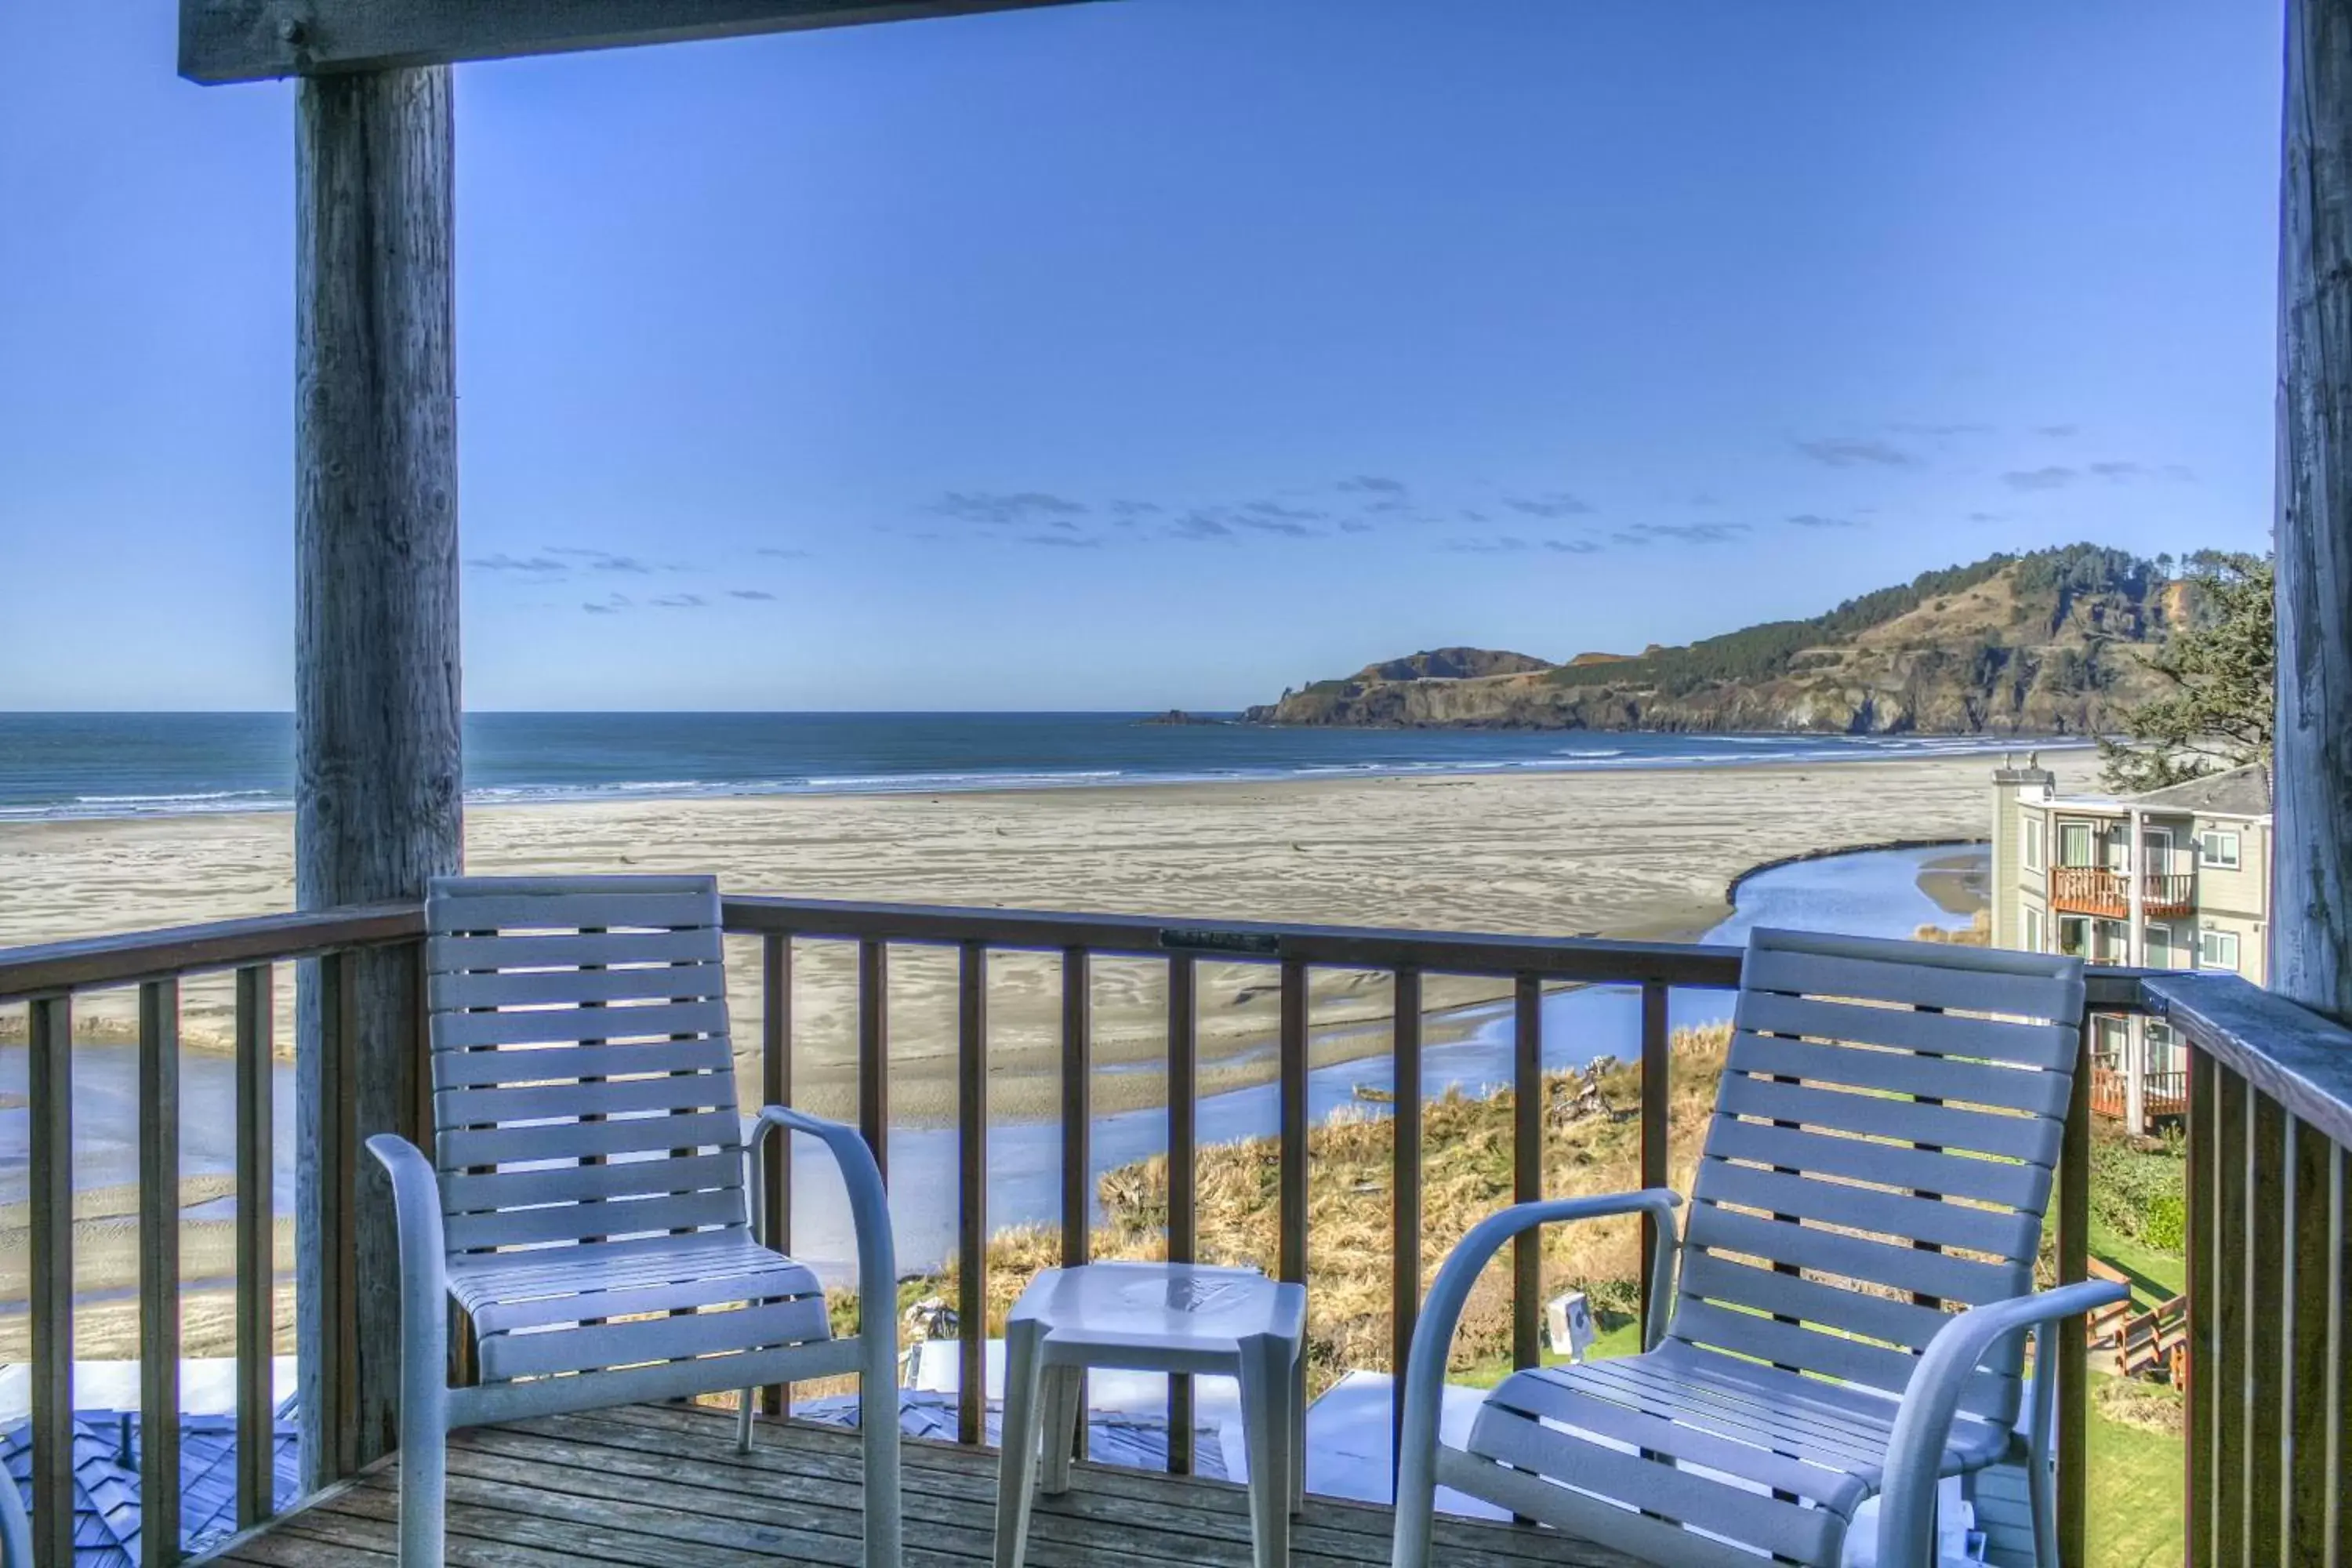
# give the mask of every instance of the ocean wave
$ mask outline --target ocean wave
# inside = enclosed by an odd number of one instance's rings
[[[1124,769],[1103,769],[897,773],[811,777],[803,782],[810,791],[901,790],[915,793],[935,789],[1050,787],[1055,784],[1094,782],[1128,776]]]
[[[130,805],[201,802],[241,798],[268,797],[273,793],[266,790],[247,789],[154,794],[85,795],[74,796],[75,805]]]
[[[1368,732],[1299,737],[1273,731],[1206,731],[1198,747],[1160,745],[1131,760],[1122,743],[1096,731],[1063,733],[1046,724],[1031,749],[992,729],[976,743],[946,721],[932,721],[876,747],[863,731],[813,747],[784,745],[764,758],[732,745],[709,751],[691,742],[654,753],[623,726],[614,730],[627,744],[607,752],[567,737],[551,748],[474,759],[498,780],[467,788],[467,805],[483,806],[821,795],[901,795],[1249,781],[1401,778],[1649,770],[1690,770],[1988,755],[2033,749],[2054,752],[2091,742],[1996,736],[1604,734],[1386,735]],[[47,777],[0,778],[0,822],[285,811],[294,805],[289,788],[172,788],[172,772],[121,769],[110,777],[88,767]],[[1010,752],[1031,750],[1032,764],[985,765]],[[748,762],[747,774],[765,762],[772,772],[730,778],[725,771]],[[905,772],[880,771],[900,759],[917,765]],[[633,767],[646,776],[594,777]]]

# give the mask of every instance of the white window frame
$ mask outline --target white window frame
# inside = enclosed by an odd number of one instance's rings
[[[2199,836],[2199,854],[2200,867],[2222,869],[2239,869],[2242,863],[2242,836],[2236,831],[2214,828],[2201,831]],[[2214,853],[2216,847],[2223,844],[2227,846],[2226,856]]]
[[[2044,913],[2040,908],[2029,907],[2023,910],[2022,935],[2025,951],[2040,953],[2049,951],[2047,944],[2047,931]]]
[[[2198,964],[2200,968],[2237,972],[2242,950],[2240,933],[2215,927],[2204,927],[2199,932]],[[2228,954],[2225,959],[2218,955],[2224,952]]]
[[[2174,929],[2170,921],[2148,921],[2144,926],[2143,947],[2149,956],[2149,967],[2178,967],[2174,942]],[[2160,961],[2153,955],[2160,949],[2165,955]]]
[[[2080,868],[2099,866],[2100,838],[2092,823],[2082,819],[2059,822],[2057,837],[2057,864],[2063,868]],[[2082,859],[2070,858],[2069,840],[2071,836],[2077,833],[2082,835]]]
[[[2021,818],[2022,835],[2021,856],[2023,869],[2039,872],[2043,869],[2042,840],[2046,830],[2047,818],[2038,813],[2030,817]]]

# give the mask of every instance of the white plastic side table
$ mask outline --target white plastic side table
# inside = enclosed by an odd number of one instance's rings
[[[1288,1557],[1289,1518],[1303,1500],[1304,1456],[1296,1450],[1300,1415],[1295,1381],[1304,1342],[1306,1290],[1299,1283],[1275,1283],[1255,1270],[1162,1263],[1105,1263],[1041,1272],[1024,1290],[1008,1318],[1002,1451],[996,1515],[994,1568],[1020,1568],[1025,1549],[1034,1484],[1050,1495],[1066,1490],[1080,1411],[1080,1373],[1084,1368],[1234,1375],[1239,1381],[1244,1414],[1255,1568],[1283,1568]],[[1040,1436],[1045,1439],[1043,1474],[1036,1474]]]

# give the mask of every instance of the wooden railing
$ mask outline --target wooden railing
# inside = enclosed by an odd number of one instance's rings
[[[234,974],[236,1496],[239,1528],[268,1519],[274,1508],[273,1342],[275,1326],[273,1060],[277,964],[316,957],[322,995],[344,994],[343,968],[354,952],[415,943],[424,931],[420,908],[408,904],[268,917],[0,951],[0,1004],[23,1003],[27,1052],[30,1388],[32,1451],[30,1523],[37,1568],[63,1568],[73,1562],[74,1195],[72,1151],[75,1001],[89,993],[137,988],[139,1430],[142,1568],[175,1563],[182,1558],[180,1392],[182,1302],[180,1141],[181,984],[191,976]],[[337,1056],[350,1019],[341,1007],[322,1007],[327,1058]],[[356,1229],[349,1223],[329,1227],[331,1246],[347,1252]],[[305,1431],[306,1444],[336,1435]]]
[[[2199,1564],[2336,1563],[2352,1559],[2352,1523],[2343,1494],[2352,1473],[2352,1422],[2347,1422],[2347,1316],[2352,1316],[2352,1258],[2347,1258],[2347,1161],[2352,1146],[2352,1033],[2227,974],[2156,974],[2146,981],[2147,1004],[2189,1045],[2189,1561]]]
[[[1169,1110],[1168,1256],[1199,1256],[1200,971],[1202,963],[1265,965],[1277,988],[1277,1273],[1299,1280],[1308,1273],[1309,980],[1317,968],[1382,971],[1394,978],[1390,1062],[1400,1087],[1421,1083],[1424,987],[1432,976],[1486,976],[1509,1001],[1516,1026],[1513,1199],[1543,1197],[1543,1000],[1547,987],[1575,982],[1639,987],[1639,1180],[1667,1180],[1668,1003],[1675,987],[1721,991],[1737,984],[1739,950],[1699,945],[740,898],[725,900],[727,928],[760,946],[759,1079],[763,1100],[793,1099],[793,967],[802,942],[854,943],[858,1122],[887,1170],[890,967],[894,949],[929,946],[956,954],[958,1428],[964,1443],[982,1441],[989,1232],[988,1017],[991,957],[1013,951],[1059,956],[1063,1257],[1081,1261],[1089,1249],[1093,963],[1105,957],[1165,965]],[[2191,1087],[2191,1510],[2196,1561],[2239,1561],[2226,1546],[2344,1531],[2336,1478],[2345,1461],[2345,1145],[2352,1137],[2352,1036],[2233,977],[2095,970],[2088,978],[2095,1009],[2163,1015],[2189,1050]],[[339,977],[352,954],[416,942],[420,911],[405,906],[298,915],[0,952],[0,1002],[25,1001],[30,1035],[34,1508],[41,1568],[70,1562],[71,1142],[72,1006],[81,992],[140,987],[142,1464],[150,1565],[177,1560],[177,1296],[176,986],[191,973],[236,973],[238,1520],[269,1513],[271,1303],[269,1057],[272,965],[319,956],[318,1055],[339,1059],[353,1029]],[[1403,1371],[1423,1279],[1421,1096],[1396,1096],[1392,1178],[1391,1372]],[[2058,1445],[2062,1548],[2080,1561],[2086,1533],[2088,1364],[2081,1335],[2060,1337]],[[2091,1072],[2080,1071],[2053,1210],[2059,1279],[2088,1275]],[[338,1194],[307,1264],[331,1290],[373,1216],[355,1214],[347,1148],[313,1152]],[[1511,1351],[1521,1365],[1539,1355],[1539,1255],[1528,1241],[1513,1254]],[[345,1448],[335,1398],[356,1347],[330,1338],[315,1374],[327,1426],[304,1440]],[[1171,1381],[1170,1468],[1192,1468],[1191,1389]],[[790,1247],[789,1163],[777,1142],[768,1176],[785,1194],[765,1211],[771,1243]],[[341,1142],[349,1110],[318,1123],[330,1142]]]
[[[1727,989],[1737,984],[1741,950],[1730,947],[1243,922],[1214,924],[1148,918],[730,897],[723,907],[729,931],[763,942],[762,1086],[792,1083],[789,994],[794,938],[856,942],[860,1125],[887,1167],[887,972],[892,946],[950,947],[959,953],[957,1317],[961,1328],[958,1425],[963,1441],[977,1444],[983,1427],[989,1119],[985,1093],[987,967],[992,952],[1032,952],[1060,956],[1062,1258],[1082,1263],[1090,1248],[1092,1039],[1089,976],[1095,957],[1148,958],[1166,964],[1170,1119],[1168,1257],[1184,1262],[1199,1257],[1197,966],[1202,961],[1264,964],[1277,975],[1278,1276],[1307,1280],[1309,975],[1315,967],[1387,971],[1395,984],[1391,1058],[1397,1086],[1422,1082],[1423,981],[1431,974],[1480,976],[1508,982],[1515,1021],[1514,1202],[1541,1197],[1542,998],[1544,985],[1572,981],[1641,986],[1641,1180],[1650,1185],[1666,1180],[1667,998],[1673,986]],[[1398,1092],[1392,1173],[1391,1369],[1402,1384],[1423,1280],[1421,1096]],[[1521,1366],[1538,1356],[1541,1305],[1536,1237],[1519,1239],[1513,1257],[1513,1354]],[[1191,1470],[1192,1390],[1183,1377],[1171,1380],[1171,1468]],[[789,1203],[769,1205],[770,1245],[789,1248]],[[780,1150],[771,1154],[770,1182],[789,1180]]]
[[[2050,900],[2053,908],[2067,912],[2088,913],[2118,919],[2126,918],[2130,911],[2131,884],[2127,874],[2113,869],[2092,867],[2057,867],[2051,871]],[[2194,908],[2194,873],[2146,872],[2140,875],[2142,911],[2151,917],[2175,916]]]

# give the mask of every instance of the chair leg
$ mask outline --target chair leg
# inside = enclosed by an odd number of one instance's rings
[[[1436,1402],[1433,1396],[1420,1409],[1409,1397],[1397,1438],[1391,1568],[1430,1568],[1434,1520],[1435,1463],[1439,1439]],[[1445,1353],[1443,1345],[1436,1353]]]
[[[403,1402],[399,1419],[398,1500],[398,1568],[442,1568],[445,1559],[447,1395],[441,1358],[428,1333],[421,1345],[413,1339],[403,1344]]]
[[[740,1393],[737,1420],[737,1449],[740,1454],[748,1455],[752,1451],[754,1415],[757,1394],[757,1388],[747,1388]]]
[[[885,1313],[879,1327],[869,1327],[861,1320],[861,1343],[865,1353],[860,1382],[859,1422],[863,1457],[865,1568],[899,1568],[902,1548],[901,1427],[894,1319]]]
[[[1038,1442],[1041,1347],[1034,1328],[1017,1321],[1007,1328],[1005,1378],[995,1521],[993,1568],[1020,1568],[1024,1552]]]
[[[1055,1367],[1043,1373],[1043,1455],[1037,1489],[1045,1495],[1058,1495],[1067,1490],[1078,1431],[1082,1419],[1082,1373],[1077,1367]]]
[[[1303,1339],[1291,1369],[1291,1381],[1288,1385],[1290,1415],[1287,1471],[1290,1480],[1290,1508],[1294,1516],[1303,1514],[1306,1496],[1305,1479],[1307,1455],[1304,1343]]]
[[[1238,1375],[1244,1413],[1252,1524],[1254,1568],[1285,1568],[1288,1559],[1289,1516],[1294,1485],[1289,1473],[1294,1458],[1290,1455],[1293,1363],[1286,1345],[1269,1338],[1243,1342]]]

